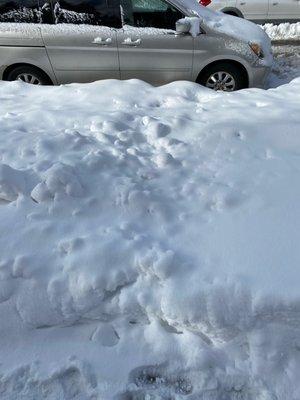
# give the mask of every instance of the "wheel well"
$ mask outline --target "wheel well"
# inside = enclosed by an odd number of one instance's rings
[[[240,63],[236,61],[232,60],[228,60],[224,59],[225,60],[221,60],[213,62],[207,65],[199,72],[196,82],[199,82],[201,76],[206,73],[209,69],[219,64],[225,64],[223,63],[234,65],[238,68],[239,68],[243,76],[243,78],[246,87],[249,87],[249,78],[248,73],[245,67]]]
[[[244,17],[241,11],[238,9],[234,7],[226,7],[221,10],[224,14],[225,14],[237,17],[244,18]]]
[[[2,78],[3,80],[7,80],[8,77],[10,73],[11,72],[16,68],[22,66],[27,66],[33,68],[41,73],[46,77],[49,82],[49,84],[53,85],[53,83],[51,79],[47,73],[45,71],[38,67],[34,65],[27,63],[17,63],[9,66],[4,70]]]
[[[238,17],[239,15],[234,11],[224,11],[224,15],[225,14]]]

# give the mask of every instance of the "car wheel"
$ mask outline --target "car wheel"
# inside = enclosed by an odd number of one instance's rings
[[[247,85],[244,73],[239,67],[233,64],[229,63],[219,63],[205,69],[205,70],[200,76],[198,80],[200,84],[216,91],[220,91],[231,92],[242,89],[247,87]]]
[[[20,80],[26,83],[32,84],[35,85],[47,85],[51,84],[51,82],[47,75],[40,70],[36,68],[29,66],[27,66],[23,65],[25,66],[20,66],[10,71],[7,77],[8,82],[9,81],[13,81]]]

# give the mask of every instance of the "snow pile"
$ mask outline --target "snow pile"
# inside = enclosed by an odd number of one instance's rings
[[[300,78],[287,85],[270,91],[253,89],[230,94],[215,93],[191,83],[179,82],[156,88],[138,81],[104,81],[91,84],[54,87],[32,87],[20,82],[2,82],[0,86],[0,156],[0,319],[0,386],[1,400],[106,399],[297,400],[299,396],[300,346],[299,243],[300,210],[299,206],[300,188],[299,126]]]
[[[272,40],[300,40],[300,22],[296,23],[292,23],[294,24],[287,23],[283,23],[278,25],[270,24],[266,24],[262,26],[262,27],[268,35]]]

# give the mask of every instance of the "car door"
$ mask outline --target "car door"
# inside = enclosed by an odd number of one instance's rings
[[[251,20],[258,22],[259,21],[264,21],[267,19],[269,6],[269,0],[237,0],[237,9],[239,9],[242,13],[245,18]]]
[[[49,7],[52,9],[54,19],[52,24],[42,24],[42,35],[54,72],[59,83],[80,82],[91,82],[99,79],[112,78],[120,78],[119,63],[118,57],[116,28],[121,26],[120,12],[115,0],[72,0],[56,0],[52,3],[45,2],[42,8],[47,14]]]
[[[55,83],[55,79],[53,72],[42,38],[40,29],[42,21],[41,12],[39,5],[38,0],[2,0],[0,3],[0,70],[1,72],[0,77],[3,78],[3,74],[7,69],[13,65],[28,64],[39,68],[48,75],[48,77]]]
[[[192,35],[175,35],[175,25],[177,20],[183,17],[182,13],[165,0],[121,0],[123,29],[117,32],[119,53],[121,79],[126,79],[137,78],[148,82],[154,85],[158,85],[177,80],[191,80],[192,72],[194,41]]]
[[[300,0],[270,0],[269,14],[268,17],[269,20],[280,21],[292,20],[295,21],[300,19]]]
[[[39,47],[43,46],[40,30],[40,23],[41,21],[38,0],[2,0],[0,3],[0,45],[5,46],[7,45],[12,46],[20,46],[24,47],[28,46],[33,47]]]

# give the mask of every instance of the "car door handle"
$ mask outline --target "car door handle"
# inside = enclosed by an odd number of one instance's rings
[[[112,43],[112,39],[110,38],[104,39],[100,37],[96,37],[93,41],[92,43],[98,45],[102,46],[106,46]]]
[[[141,43],[141,39],[138,39],[134,41],[133,42],[131,38],[127,38],[120,44],[127,46],[134,46],[132,47],[139,46]]]
[[[240,2],[240,5],[246,5],[246,2]]]
[[[273,6],[275,6],[279,4],[278,2],[273,2]]]

